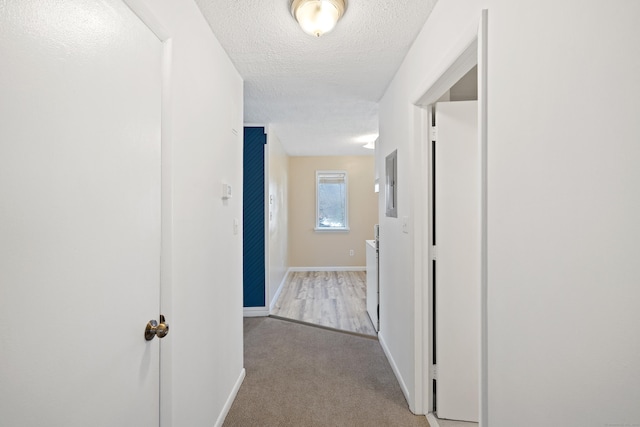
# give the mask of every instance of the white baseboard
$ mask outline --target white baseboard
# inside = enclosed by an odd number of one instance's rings
[[[428,422],[430,427],[440,427],[438,421],[438,420],[434,415],[433,413],[428,413],[426,416]]]
[[[378,332],[378,339],[383,350],[388,360],[397,379],[406,400],[410,408],[414,407],[409,393],[406,385],[401,374],[393,357],[387,345],[382,332]]]
[[[366,266],[336,266],[334,267],[292,267],[287,271],[296,272],[320,271],[366,271]]]
[[[244,307],[243,310],[243,317],[265,317],[269,315],[270,313],[269,309],[266,307]]]
[[[240,375],[233,388],[217,420],[216,419],[215,427],[222,427],[223,424],[227,416],[236,397],[240,387],[245,377],[246,373],[245,369],[243,368],[240,373]]]
[[[285,273],[283,278],[271,301],[269,308],[270,313],[272,311],[278,299],[280,294],[283,289],[289,274],[292,271],[289,267]]]

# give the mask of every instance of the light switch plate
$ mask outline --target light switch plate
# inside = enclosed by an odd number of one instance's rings
[[[230,199],[232,196],[232,188],[230,184],[223,183],[222,186],[222,198],[225,199]]]
[[[407,216],[403,216],[402,219],[402,232],[406,234],[410,233],[409,232],[409,217]]]

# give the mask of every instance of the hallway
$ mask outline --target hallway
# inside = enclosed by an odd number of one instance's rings
[[[415,416],[409,410],[401,390],[388,362],[377,340],[298,324],[277,319],[261,317],[244,319],[244,350],[246,377],[224,424],[225,427],[264,426],[318,426],[407,427],[430,426],[424,416]]]

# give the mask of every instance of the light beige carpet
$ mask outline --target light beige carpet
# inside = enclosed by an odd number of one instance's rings
[[[308,326],[272,318],[245,318],[245,360],[246,376],[224,424],[227,427],[279,426],[290,427],[429,427],[425,416],[414,416],[409,410],[401,390],[378,341],[371,339]]]

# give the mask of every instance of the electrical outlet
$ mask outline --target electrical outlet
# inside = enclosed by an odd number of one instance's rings
[[[350,257],[351,256],[354,256],[354,251],[352,248],[349,252]]]

